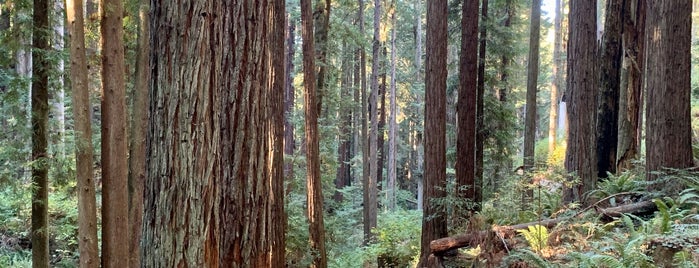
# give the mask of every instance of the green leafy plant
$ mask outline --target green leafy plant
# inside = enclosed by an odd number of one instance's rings
[[[517,230],[517,232],[523,236],[529,244],[530,246],[535,252],[539,253],[548,246],[548,242],[549,234],[548,230],[545,226],[539,225],[535,225],[533,226],[529,226],[528,229],[522,230]]]

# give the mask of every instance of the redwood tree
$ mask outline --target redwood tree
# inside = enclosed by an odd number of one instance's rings
[[[529,44],[529,50],[527,72],[527,86],[526,97],[525,120],[523,155],[523,160],[525,169],[531,171],[535,164],[534,153],[534,149],[536,137],[536,131],[537,103],[536,98],[537,94],[539,66],[540,20],[541,22],[541,0],[534,0],[532,4],[531,13]],[[532,193],[528,191],[528,196],[532,198]]]
[[[596,84],[597,76],[595,70],[597,45],[596,36],[596,3],[592,1],[570,1],[570,9],[569,18],[570,28],[568,44],[568,59],[567,114],[569,121],[569,131],[565,163],[567,171],[576,174],[580,179],[579,184],[567,186],[564,190],[563,197],[565,202],[575,202],[582,201],[584,193],[593,189],[597,180],[596,163],[596,136],[595,125],[597,88]]]
[[[323,200],[320,167],[318,123],[318,118],[320,110],[319,99],[316,85],[315,48],[312,13],[311,4],[310,0],[301,0],[301,11],[303,50],[304,97],[305,131],[306,153],[306,182],[307,204],[307,216],[309,223],[309,230],[310,248],[312,252],[312,260],[311,267],[327,267],[327,259],[325,247],[325,233],[323,219]]]
[[[80,267],[86,268],[99,266],[99,259],[97,229],[95,185],[93,178],[93,153],[91,119],[90,114],[91,109],[89,95],[87,61],[85,49],[85,42],[83,8],[83,1],[67,0],[68,9],[66,9],[67,25],[70,37],[70,55],[71,59],[70,74],[75,130],[75,137],[76,171],[78,194],[78,239],[80,258]]]
[[[284,267],[284,202],[282,165],[284,58],[280,56],[284,50],[284,1],[261,0],[249,1],[191,1],[184,4],[165,0],[152,1],[152,16],[151,53],[150,126],[148,136],[144,223],[142,243],[142,267]]]
[[[647,34],[646,41],[648,45],[647,56],[647,74],[646,81],[648,96],[646,115],[647,125],[646,153],[647,179],[652,180],[657,177],[652,171],[659,171],[663,168],[686,168],[693,165],[692,149],[691,114],[691,81],[690,77],[691,65],[691,28],[692,0],[663,1],[659,0],[648,0]],[[682,190],[678,181],[669,185],[655,185],[655,189],[663,189],[671,193],[676,193]]]
[[[445,237],[447,233],[445,212],[436,204],[434,199],[445,197],[446,177],[446,101],[447,57],[447,1],[428,1],[427,8],[427,27],[426,44],[425,111],[424,144],[425,150],[424,201],[421,241],[421,253],[418,267],[437,267],[434,259],[430,257],[430,242],[438,238]]]
[[[478,36],[479,0],[466,0],[463,4],[462,9],[461,32],[461,45],[459,61],[459,88],[457,104],[458,119],[457,148],[457,155],[455,164],[457,192],[460,198],[471,202],[475,201],[475,195],[476,185],[475,181],[476,126],[476,107],[478,56]],[[455,215],[460,216],[466,216],[466,211],[459,209]]]

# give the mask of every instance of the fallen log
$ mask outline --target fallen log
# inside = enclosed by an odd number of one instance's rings
[[[475,247],[482,243],[485,237],[492,234],[496,235],[501,239],[509,238],[516,234],[516,230],[525,229],[530,226],[541,225],[551,229],[561,222],[571,219],[575,217],[580,217],[582,213],[579,213],[572,217],[566,217],[530,222],[507,226],[495,226],[489,230],[478,231],[470,233],[460,234],[431,241],[430,246],[430,250],[434,255],[439,256],[448,251],[459,248],[466,247]],[[613,217],[618,217],[625,213],[640,214],[651,212],[657,209],[655,205],[652,201],[643,201],[641,202],[596,210],[601,216],[610,218]]]

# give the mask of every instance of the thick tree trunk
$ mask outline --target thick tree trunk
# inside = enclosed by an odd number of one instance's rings
[[[70,36],[71,71],[70,76],[75,127],[75,144],[76,172],[78,192],[78,239],[80,258],[80,268],[98,267],[99,261],[96,209],[95,184],[93,178],[93,152],[91,119],[90,115],[91,109],[89,94],[87,62],[85,47],[83,7],[82,0],[67,0],[67,7],[73,7],[66,10],[68,31]]]
[[[596,79],[597,81],[596,68],[596,12],[595,1],[571,1],[569,17],[570,23],[570,30],[568,44],[568,69],[567,104],[569,123],[569,135],[567,141],[567,146],[565,165],[568,172],[576,174],[580,179],[580,184],[564,188],[563,198],[565,202],[584,202],[583,197],[585,193],[593,189],[597,180],[596,163],[596,123],[595,116],[597,95]]]
[[[373,26],[374,34],[372,46],[372,59],[371,86],[369,98],[370,131],[369,138],[369,159],[369,175],[364,182],[365,191],[364,192],[364,233],[365,241],[372,241],[374,236],[371,232],[373,228],[376,228],[377,222],[377,193],[378,187],[377,183],[378,169],[378,105],[379,84],[378,82],[379,70],[379,47],[381,3],[380,0],[374,0]]]
[[[102,267],[129,267],[129,246],[128,173],[127,115],[124,74],[123,18],[123,2],[119,0],[102,0],[101,19],[102,73],[102,116],[101,147],[102,183],[103,187],[102,202]]]
[[[658,176],[652,171],[660,171],[664,168],[687,168],[693,165],[692,149],[691,108],[691,79],[690,75],[691,67],[691,20],[692,0],[665,1],[653,0],[648,0],[648,14],[646,25],[648,33],[654,33],[646,36],[648,64],[646,81],[648,96],[646,118],[646,158],[647,180],[653,180]],[[678,193],[681,189],[681,183],[677,182],[670,185],[657,185],[654,190],[663,190],[669,193]]]
[[[563,19],[562,8],[563,10],[562,0],[556,0],[555,5],[554,34],[553,62],[552,71],[553,80],[551,84],[549,117],[548,140],[548,150],[549,156],[556,150],[556,141],[558,137],[559,102],[559,95],[563,88],[563,81],[562,68],[563,62],[562,51],[563,47],[562,42],[562,23]]]
[[[524,140],[523,153],[523,161],[525,170],[532,171],[535,165],[534,147],[536,138],[537,106],[537,102],[536,98],[538,90],[539,55],[541,9],[541,0],[534,0],[532,4],[530,21],[529,50],[527,72],[527,82],[525,120]],[[533,192],[527,190],[527,198],[533,198]]]
[[[447,1],[428,1],[427,8],[426,68],[425,89],[425,164],[426,168],[424,179],[424,206],[421,241],[421,253],[418,267],[423,267],[427,265],[430,252],[429,243],[433,240],[447,235],[446,212],[435,203],[434,199],[445,197],[446,175],[446,117],[446,112],[447,46]]]
[[[646,0],[626,0],[623,13],[624,17],[623,29],[623,48],[624,52],[621,87],[620,91],[619,112],[620,110],[619,123],[617,163],[617,170],[623,170],[632,168],[632,161],[638,157],[640,145],[641,113],[641,98],[643,90],[643,79],[645,67],[645,31],[646,9]]]
[[[150,80],[150,61],[149,57],[150,51],[150,13],[149,15],[150,4],[148,0],[141,0],[139,3],[139,30],[137,42],[137,50],[135,84],[133,99],[132,113],[130,134],[129,171],[129,211],[130,235],[129,254],[130,258],[129,263],[130,267],[140,267],[140,246],[143,218],[143,201],[144,185],[146,174],[146,135],[148,131],[148,107],[149,99],[148,92]]]
[[[479,1],[475,0],[464,1],[462,8],[461,33],[461,43],[459,63],[459,88],[457,105],[458,119],[456,163],[455,162],[457,196],[465,201],[471,202],[475,202],[476,179],[475,181],[476,149],[476,110],[477,100],[473,97],[477,95],[478,63],[478,37]],[[458,209],[455,214],[458,218],[462,218],[465,220],[468,216],[469,210]]]
[[[313,257],[311,267],[327,267],[327,259],[325,247],[325,233],[323,219],[323,200],[320,170],[319,139],[318,131],[319,103],[318,92],[316,89],[316,67],[315,62],[316,57],[311,4],[309,0],[301,0],[301,7],[302,30],[303,46],[304,93],[305,127],[306,151],[306,162],[307,174],[306,178],[307,208],[307,215],[309,223],[309,231],[310,247]]]
[[[370,143],[369,126],[369,96],[367,90],[366,67],[366,50],[362,44],[360,55],[361,89],[362,108],[362,137],[363,142],[362,151],[362,158],[363,168],[362,173],[363,195],[363,231],[364,237],[363,244],[368,245],[373,239],[373,235],[370,231],[371,226],[371,213],[368,208],[370,203],[369,197],[371,196],[372,188],[368,186],[371,179]],[[364,33],[365,31],[364,12],[364,0],[359,0],[359,8],[358,13],[360,24],[360,32]]]
[[[284,267],[284,201],[282,163],[284,63],[283,51],[285,2],[268,0],[248,1],[192,1],[179,13],[181,2],[151,1],[153,10],[151,42],[152,81],[150,107],[151,122],[148,137],[148,153],[142,250],[142,267]]]
[[[602,39],[601,50],[601,54],[599,66],[599,91],[597,117],[597,133],[598,137],[597,144],[597,176],[601,178],[607,178],[607,172],[616,173],[616,159],[618,135],[618,125],[621,65],[622,59],[622,10],[623,0],[607,0],[606,16],[605,21],[605,30]]]
[[[49,94],[48,89],[48,78],[52,68],[49,62],[47,53],[50,48],[49,41],[51,37],[49,29],[49,0],[33,0],[33,20],[32,65],[36,68],[32,68],[31,99],[32,150],[31,164],[32,194],[31,231],[32,253],[32,267],[49,267],[49,247],[48,182],[49,159],[47,151],[48,147]]]

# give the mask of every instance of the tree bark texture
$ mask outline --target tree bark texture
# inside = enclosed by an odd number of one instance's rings
[[[322,115],[322,107],[323,99],[327,93],[326,77],[327,69],[328,36],[329,32],[329,22],[331,6],[331,0],[314,0],[314,9],[313,13],[314,31],[313,38],[314,36],[315,45],[317,77],[317,88],[318,94],[317,102],[318,116]]]
[[[456,186],[458,197],[466,201],[471,202],[475,202],[476,179],[475,181],[476,147],[476,119],[478,64],[478,36],[479,0],[466,0],[463,4],[462,9],[461,32],[461,44],[459,62],[459,88],[457,104],[458,120],[457,124],[458,128],[457,133],[457,154],[455,166],[456,176]],[[468,211],[460,210],[456,212],[457,217],[467,218]]]
[[[620,111],[617,156],[617,170],[631,169],[632,165],[632,161],[638,157],[640,146],[640,133],[642,116],[641,103],[641,98],[644,87],[645,51],[645,31],[646,9],[646,0],[626,0],[624,4],[623,35],[623,61],[622,78],[620,91],[619,110]]]
[[[318,92],[316,89],[316,57],[311,4],[310,0],[301,0],[301,7],[302,32],[303,44],[304,101],[305,119],[306,161],[307,177],[306,175],[307,211],[307,216],[309,223],[309,231],[310,247],[313,257],[311,267],[327,267],[327,258],[325,248],[325,233],[323,219],[323,200],[320,167],[319,142],[318,129],[319,104]]]
[[[119,0],[102,0],[101,9],[101,21],[100,28],[101,32],[102,62],[102,130],[101,134],[102,198],[102,267],[129,267],[129,251],[128,168],[127,118],[126,95],[124,76],[125,71],[123,37],[123,2]]]
[[[66,12],[68,29],[70,37],[70,76],[75,129],[75,144],[76,172],[78,192],[78,240],[80,257],[79,264],[81,268],[91,268],[99,265],[99,259],[97,229],[95,185],[93,177],[93,153],[91,120],[90,113],[91,109],[88,84],[87,59],[85,49],[85,42],[83,8],[83,1],[67,0],[67,7]]]
[[[142,267],[284,267],[284,200],[282,165],[284,62],[284,2],[267,0],[247,1],[191,1],[184,4],[165,0],[152,1],[151,36],[151,54],[150,127],[147,139],[148,152],[142,249]]]
[[[365,242],[373,240],[374,235],[370,231],[377,226],[377,199],[378,183],[377,179],[378,173],[378,106],[379,82],[378,84],[380,62],[379,57],[380,39],[380,24],[381,4],[380,0],[374,0],[373,28],[372,57],[372,63],[370,81],[371,84],[369,96],[369,118],[370,122],[369,133],[368,154],[369,176],[365,179],[364,184],[365,189],[364,192],[363,214],[364,218],[364,232]]]
[[[535,163],[534,149],[536,140],[537,104],[536,98],[538,90],[539,59],[541,12],[541,0],[532,0],[529,45],[529,50],[527,72],[527,84],[525,112],[525,126],[524,135],[523,158],[525,170],[529,171],[533,170]],[[533,197],[533,193],[527,191],[527,198]]]
[[[571,1],[569,17],[570,27],[568,46],[568,58],[567,115],[569,119],[569,131],[565,163],[567,171],[576,175],[581,180],[575,185],[564,188],[563,198],[565,202],[583,202],[583,195],[594,188],[597,180],[596,163],[596,123],[595,125],[597,91],[596,82],[597,78],[596,69],[596,5],[594,1]]]
[[[598,177],[603,178],[607,178],[607,172],[616,173],[616,159],[618,135],[618,125],[620,86],[620,81],[622,57],[622,32],[623,0],[607,0],[606,16],[605,21],[605,30],[602,39],[599,67],[599,90],[597,118],[597,154],[598,158],[597,163]]]
[[[49,159],[47,151],[48,147],[49,96],[48,87],[48,78],[52,68],[50,64],[47,53],[50,48],[49,41],[51,37],[49,26],[49,0],[33,0],[33,14],[32,18],[34,23],[32,33],[32,64],[31,103],[32,149],[31,161],[32,197],[31,228],[32,256],[32,267],[49,267],[49,246],[48,183]]]
[[[647,31],[646,42],[648,46],[647,55],[647,73],[646,82],[648,97],[646,115],[646,156],[647,180],[654,180],[657,176],[652,171],[660,171],[664,168],[687,168],[693,165],[691,133],[691,88],[690,81],[691,61],[690,57],[691,41],[691,19],[692,1],[688,0],[666,1],[648,0],[648,15],[646,23]],[[678,193],[681,189],[679,182],[671,185],[663,185],[661,189],[672,193]]]
[[[556,142],[558,135],[558,125],[559,96],[563,89],[563,84],[564,82],[562,73],[563,57],[562,48],[563,50],[562,39],[562,23],[563,19],[562,8],[563,10],[562,0],[555,0],[554,32],[553,63],[552,68],[552,74],[553,80],[551,84],[550,95],[549,127],[548,130],[548,152],[550,156],[556,150]]]
[[[132,113],[130,133],[129,172],[129,223],[130,235],[129,254],[130,258],[129,263],[130,267],[140,267],[140,246],[143,218],[143,203],[144,185],[146,174],[146,137],[148,130],[148,113],[150,73],[150,61],[149,57],[150,51],[150,1],[146,0],[141,0],[139,3],[139,30],[137,42],[137,49],[135,83],[133,99]]]
[[[424,143],[425,151],[424,202],[421,243],[421,253],[418,267],[425,267],[428,262],[428,258],[430,254],[429,244],[432,240],[446,236],[447,232],[445,211],[435,204],[434,199],[445,197],[446,175],[446,112],[447,46],[447,1],[428,1],[427,8],[426,64],[425,93],[425,138]]]

